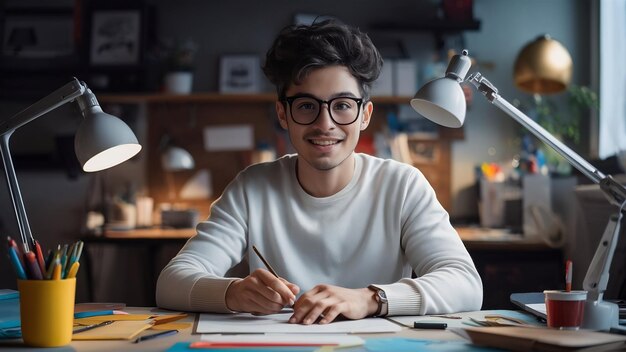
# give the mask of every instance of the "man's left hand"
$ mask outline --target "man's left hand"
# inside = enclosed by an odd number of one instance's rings
[[[289,319],[289,323],[297,323],[309,325],[319,321],[319,324],[326,324],[331,322],[337,318],[340,314],[349,319],[362,319],[375,313],[378,307],[374,291],[367,288],[351,289],[329,285],[318,285],[301,296],[293,305],[294,313]]]

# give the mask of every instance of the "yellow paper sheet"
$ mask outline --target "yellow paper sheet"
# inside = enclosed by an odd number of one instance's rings
[[[153,326],[153,320],[140,320],[136,321],[130,320],[118,320],[108,325],[99,327],[89,330],[74,334],[72,337],[73,340],[127,340],[132,339],[143,331],[148,329]]]

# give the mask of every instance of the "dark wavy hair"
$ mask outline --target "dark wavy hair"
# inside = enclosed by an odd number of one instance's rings
[[[284,99],[286,90],[293,84],[298,84],[313,70],[334,65],[341,65],[346,67],[359,83],[360,92],[364,100],[370,100],[371,85],[379,76],[383,61],[378,51],[368,36],[357,28],[346,25],[336,20],[327,20],[309,25],[291,25],[283,28],[267,53],[263,71],[268,78],[276,87],[278,96],[280,100]]]

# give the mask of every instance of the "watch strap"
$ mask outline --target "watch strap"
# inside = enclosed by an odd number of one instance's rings
[[[368,289],[372,290],[377,293],[376,294],[376,300],[378,304],[377,310],[376,311],[373,315],[373,317],[377,317],[381,316],[382,311],[385,304],[387,304],[387,300],[385,295],[384,290],[381,289],[374,285],[370,285],[369,284]]]

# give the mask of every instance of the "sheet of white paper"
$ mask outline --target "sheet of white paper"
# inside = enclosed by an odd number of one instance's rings
[[[200,314],[197,326],[196,333],[203,333],[207,334],[216,333],[295,333],[305,334],[350,333],[366,333],[395,332],[400,331],[402,327],[390,321],[380,318],[371,318],[359,320],[355,320],[339,321],[324,325],[316,324],[309,325],[291,324],[287,322],[292,313],[284,313],[261,316],[255,316],[251,314],[243,313],[239,314]]]
[[[235,335],[202,335],[200,340],[214,342],[232,342],[255,343],[294,343],[336,345],[344,347],[364,345],[365,341],[361,338],[353,335],[337,334],[328,335],[310,334],[265,334],[261,335],[257,334],[237,334]]]

